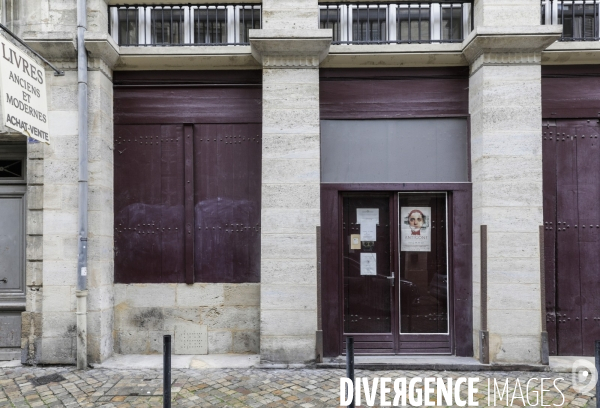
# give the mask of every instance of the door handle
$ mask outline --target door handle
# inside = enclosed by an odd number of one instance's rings
[[[6,277],[1,279],[0,278],[0,282],[7,283],[7,278]]]
[[[391,285],[394,286],[395,277],[395,273],[393,272],[391,272],[391,276],[385,277],[389,280],[391,280]]]

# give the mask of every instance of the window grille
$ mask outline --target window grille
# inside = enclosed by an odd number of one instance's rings
[[[13,159],[0,159],[0,179],[19,179],[23,178],[23,160]]]
[[[578,1],[554,0],[542,0],[541,7],[541,23],[547,25],[563,25],[562,41],[596,41],[600,40],[599,18],[600,4],[600,0],[582,0]]]
[[[319,28],[331,28],[333,32],[333,44],[371,44],[394,43],[442,43],[461,42],[468,33],[473,29],[472,8],[472,2],[441,2],[368,3],[328,3],[320,4]]]
[[[151,6],[141,5],[113,6],[109,7],[110,18],[109,31],[117,43],[122,46],[170,46],[193,45],[249,45],[249,29],[261,29],[261,5],[249,4],[225,5],[171,5]]]

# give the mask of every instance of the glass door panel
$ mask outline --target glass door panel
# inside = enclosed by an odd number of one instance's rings
[[[448,322],[449,316],[448,297],[447,220],[447,193],[399,193],[399,246],[400,282],[399,286],[400,334],[448,334]]]
[[[344,333],[392,333],[392,289],[394,284],[391,269],[390,196],[346,196],[343,201],[343,243]]]

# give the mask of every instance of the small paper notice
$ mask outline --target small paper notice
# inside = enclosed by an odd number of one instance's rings
[[[376,241],[376,224],[361,224],[360,227],[360,237],[361,241]]]
[[[350,249],[354,250],[355,249],[361,249],[361,244],[360,235],[358,234],[351,234],[350,247]]]
[[[379,224],[379,208],[357,208],[357,224]]]
[[[361,241],[376,241],[376,227],[379,223],[379,208],[357,208],[357,222],[360,226],[360,237]]]
[[[361,253],[361,275],[377,275],[377,270],[376,253]]]

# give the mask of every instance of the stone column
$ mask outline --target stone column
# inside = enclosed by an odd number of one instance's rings
[[[290,363],[315,360],[315,334],[317,326],[316,249],[316,228],[320,223],[320,145],[319,122],[319,64],[327,53],[332,36],[331,30],[317,30],[318,18],[318,6],[316,1],[269,1],[263,2],[263,30],[251,30],[252,53],[263,66],[263,119],[261,249],[261,300],[260,351],[262,361]]]
[[[469,95],[469,106],[471,117],[471,153],[473,192],[473,219],[474,333],[475,355],[479,356],[480,304],[479,290],[480,286],[479,231],[482,224],[488,226],[488,320],[490,363],[540,363],[540,337],[542,313],[540,303],[540,255],[538,227],[543,222],[541,118],[541,51],[558,38],[559,32],[554,26],[539,26],[539,6],[527,1],[513,3],[524,11],[518,13],[499,9],[492,2],[478,1],[476,5],[476,15],[480,24],[466,41],[465,55],[471,64]],[[515,28],[507,24],[523,24]],[[499,25],[504,27],[492,27],[488,25]]]
[[[108,8],[105,0],[88,0],[88,29],[85,39],[86,49],[89,55],[88,66],[88,246],[88,303],[87,307],[88,359],[90,363],[98,363],[113,355],[114,343],[113,335],[114,325],[114,204],[113,103],[112,69],[119,57],[117,45],[108,32]]]
[[[98,363],[113,355],[113,317],[114,295],[113,291],[114,271],[114,248],[113,161],[113,95],[112,70],[102,59],[90,58],[89,62],[88,83],[89,111],[88,122],[89,135],[88,144],[89,174],[88,183],[89,193],[88,214],[89,220],[88,249],[88,316],[87,321],[88,343],[88,360],[93,363]],[[92,57],[98,53],[91,52]]]
[[[57,77],[47,71],[50,136],[50,144],[44,148],[43,173],[44,180],[43,199],[43,283],[41,356],[37,363],[54,364],[71,364],[75,362],[76,348],[76,337],[75,293],[77,264],[77,204],[78,200],[77,171],[78,167],[77,118],[77,74],[72,68],[65,71],[65,76]]]
[[[62,1],[52,2],[34,0],[21,4],[18,26],[20,34],[31,47],[65,71],[65,76],[54,76],[53,71],[47,67],[48,107],[51,143],[43,148],[29,146],[28,159],[31,166],[28,194],[32,197],[30,207],[41,210],[35,220],[28,214],[32,222],[39,218],[39,231],[28,238],[28,266],[27,270],[28,296],[27,312],[23,316],[22,346],[24,363],[71,364],[75,362],[76,350],[76,332],[75,297],[77,277],[78,153],[78,85],[75,43],[76,29],[76,11],[73,4]],[[112,67],[118,58],[117,46],[108,35],[107,3],[103,0],[88,0],[88,31],[86,46],[90,54],[88,86],[89,170],[88,335],[89,362],[99,362],[112,355],[113,305],[113,205],[112,201],[113,177]],[[52,26],[39,21],[53,21]]]

